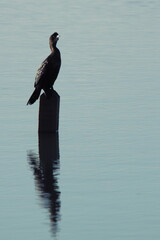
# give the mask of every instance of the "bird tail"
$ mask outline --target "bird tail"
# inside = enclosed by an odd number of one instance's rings
[[[27,103],[27,105],[31,105],[39,98],[41,90],[40,88],[35,88],[35,89],[32,94]]]

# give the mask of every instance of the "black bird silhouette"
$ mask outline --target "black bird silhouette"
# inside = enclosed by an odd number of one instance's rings
[[[42,63],[40,67],[37,72],[37,74],[35,78],[35,82],[34,85],[35,89],[32,94],[27,103],[27,105],[32,104],[39,98],[42,88],[48,98],[51,96],[53,89],[53,85],[58,75],[60,69],[61,63],[61,57],[59,49],[56,46],[57,42],[59,39],[59,34],[56,32],[52,34],[49,39],[49,43],[51,51],[51,53]]]

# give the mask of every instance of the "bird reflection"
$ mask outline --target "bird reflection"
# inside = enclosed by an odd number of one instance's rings
[[[58,177],[60,165],[59,160],[59,142],[58,133],[54,134],[39,134],[39,156],[32,151],[28,151],[28,161],[31,168],[33,172],[34,177],[37,191],[39,192],[39,196],[42,201],[41,200],[43,208],[47,208],[50,214],[51,230],[54,236],[55,236],[58,231],[58,223],[60,220],[60,209],[61,205],[60,198],[60,193],[58,183]]]

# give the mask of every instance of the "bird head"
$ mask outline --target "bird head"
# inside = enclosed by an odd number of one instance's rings
[[[58,41],[60,36],[59,35],[57,32],[54,32],[50,37],[49,39],[50,47],[52,47],[56,46],[57,41]]]

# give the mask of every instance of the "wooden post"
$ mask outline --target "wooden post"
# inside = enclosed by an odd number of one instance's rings
[[[43,93],[40,98],[39,111],[39,119],[38,132],[41,133],[54,133],[58,131],[59,127],[59,111],[60,101],[60,97],[57,92],[53,90],[52,94],[50,98],[47,98],[45,94]]]
[[[44,163],[42,164],[43,166],[45,162],[47,164],[49,162],[53,162],[53,163],[59,160],[60,156],[59,151],[59,136],[58,132],[50,134],[46,133],[39,133],[38,138],[39,136],[39,155],[41,163]]]

